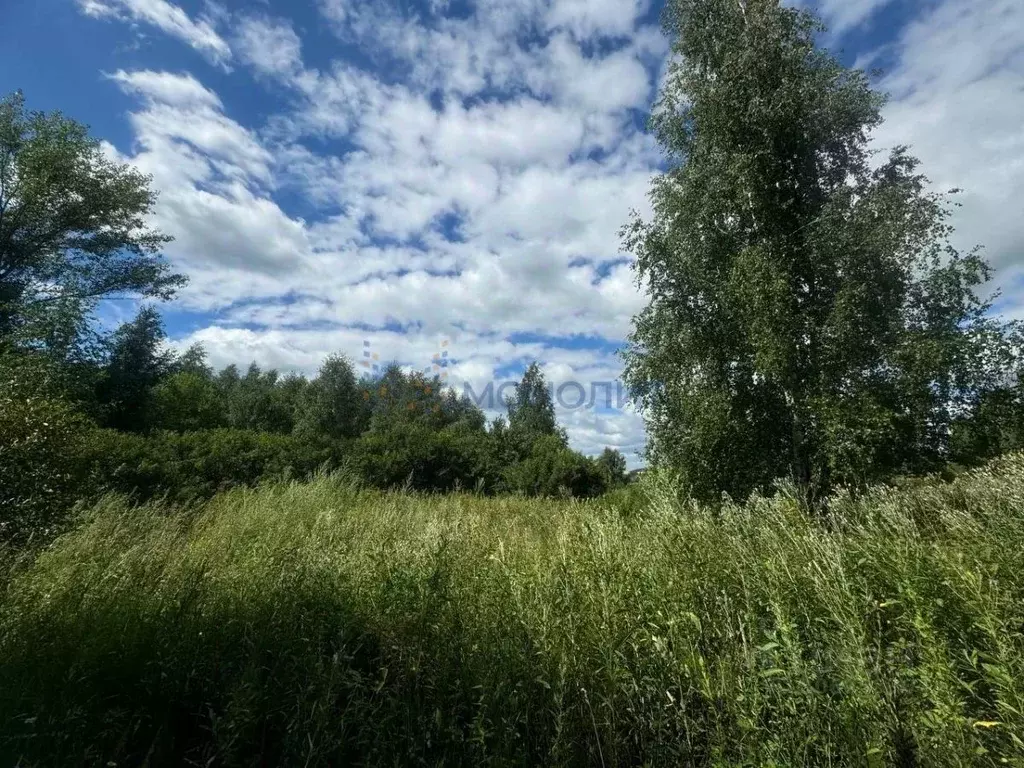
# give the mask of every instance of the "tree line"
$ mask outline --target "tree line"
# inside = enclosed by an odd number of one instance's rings
[[[389,364],[379,375],[360,378],[346,357],[330,356],[312,379],[251,366],[243,372],[233,365],[214,372],[199,345],[179,355],[169,351],[160,315],[152,304],[145,304],[134,319],[107,334],[95,316],[100,302],[112,299],[170,299],[186,279],[172,272],[159,251],[169,239],[146,224],[156,202],[148,177],[107,158],[85,127],[59,113],[28,112],[20,92],[0,102],[0,478],[0,538],[20,538],[55,526],[74,502],[109,491],[186,503],[235,485],[342,469],[354,480],[372,487],[590,497],[625,482],[625,457],[610,448],[595,460],[570,449],[539,366],[531,365],[507,402],[508,415],[489,423],[479,406],[434,378]]]
[[[72,371],[40,349],[8,349],[0,358],[3,444],[0,448],[0,469],[8,480],[2,493],[6,538],[18,538],[56,524],[73,502],[115,490],[141,501],[156,498],[183,503],[209,497],[226,488],[337,470],[367,487],[436,492],[462,491],[490,494],[595,496],[626,482],[626,457],[609,447],[595,460],[570,449],[565,431],[558,426],[549,389],[537,364],[531,364],[506,403],[508,414],[491,422],[467,394],[459,395],[438,378],[404,370],[393,362],[378,375],[358,377],[350,360],[340,355],[328,357],[313,378],[262,369],[254,362],[243,373],[234,364],[215,372],[200,345],[178,355],[168,350],[160,318],[154,307],[146,307],[112,333],[92,360],[77,360]]]

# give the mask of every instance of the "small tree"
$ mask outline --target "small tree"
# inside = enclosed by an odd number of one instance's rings
[[[207,362],[207,352],[201,343],[195,343],[174,360],[172,367],[173,373],[192,373],[207,379],[213,379],[214,370]]]
[[[523,377],[517,385],[513,396],[505,399],[508,415],[506,435],[518,457],[524,458],[530,455],[535,442],[542,437],[552,436],[564,446],[567,442],[565,434],[557,424],[552,394],[537,363],[531,363],[524,373]]]
[[[276,433],[290,433],[294,427],[297,405],[281,386],[279,374],[276,370],[263,371],[256,363],[252,363],[244,376],[240,377],[233,366],[224,369],[218,377],[218,383],[222,388],[225,397],[229,426],[237,429]]]
[[[100,402],[104,410],[104,421],[107,426],[124,431],[143,432],[154,426],[153,396],[154,388],[171,372],[173,355],[162,347],[166,337],[159,314],[151,305],[142,309],[134,320],[121,326],[113,335],[109,357],[100,386]]]
[[[606,484],[609,488],[618,486],[626,483],[626,470],[627,464],[625,456],[620,452],[607,446],[595,461],[599,470],[604,477]]]
[[[152,395],[153,401],[154,427],[177,432],[188,432],[221,428],[227,425],[226,410],[222,392],[212,378],[192,370],[181,370],[170,375],[155,388]]]
[[[300,396],[298,417],[295,430],[304,436],[337,439],[357,437],[365,427],[368,409],[361,395],[351,362],[341,355],[328,357],[320,369],[317,378],[312,381]]]

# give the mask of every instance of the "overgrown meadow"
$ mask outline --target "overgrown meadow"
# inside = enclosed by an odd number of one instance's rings
[[[677,501],[667,480],[650,474],[640,485],[588,502],[362,491],[340,476],[227,492],[192,510],[129,505],[112,496],[36,557],[8,557],[0,620],[0,741],[5,765],[1023,765],[1024,750],[1024,457],[1017,455],[946,484],[922,480],[904,489],[878,488],[858,500],[837,496],[826,516],[810,518],[787,494],[714,509]]]

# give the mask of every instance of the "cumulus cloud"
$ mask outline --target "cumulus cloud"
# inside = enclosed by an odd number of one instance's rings
[[[632,33],[638,19],[645,14],[650,3],[646,0],[557,0],[550,5],[545,17],[548,26],[554,28],[565,28],[578,38],[586,38],[600,36],[627,36]]]
[[[152,175],[161,195],[153,223],[176,238],[167,252],[194,277],[184,299],[204,307],[216,306],[244,290],[253,295],[274,296],[280,289],[280,281],[265,279],[276,275],[302,273],[303,258],[311,252],[304,223],[287,217],[265,191],[273,182],[273,153],[261,144],[256,134],[224,115],[222,101],[190,74],[147,71],[121,71],[109,76],[124,90],[139,97],[143,106],[129,116],[136,138],[135,152],[130,158],[139,168]]]
[[[139,158],[143,162],[148,162],[154,175],[168,178],[170,185],[157,185],[161,189],[170,186],[175,189],[180,181],[214,181],[218,179],[256,179],[270,183],[271,154],[258,140],[253,133],[225,115],[220,99],[188,73],[155,72],[146,70],[129,72],[120,70],[109,77],[126,91],[142,98],[145,108],[130,115],[138,143],[149,150],[149,157]],[[175,156],[159,155],[170,150]]]

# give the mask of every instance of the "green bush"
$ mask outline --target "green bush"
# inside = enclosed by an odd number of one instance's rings
[[[212,497],[216,492],[236,486],[252,486],[264,481],[287,478],[307,478],[322,467],[339,467],[345,452],[341,443],[316,444],[285,435],[229,429],[214,429],[186,433],[160,432],[145,436],[122,433],[111,430],[96,430],[87,444],[84,460],[90,470],[93,485],[108,490],[128,494],[141,501],[163,496],[174,503]]]
[[[81,444],[90,427],[89,422],[66,403],[52,396],[33,394],[37,387],[11,369],[0,366],[0,514],[0,542],[5,540],[20,543],[30,538],[48,538],[58,530],[83,489],[82,467],[79,459]]]
[[[555,435],[539,439],[528,459],[508,466],[503,464],[497,439],[485,431],[458,424],[439,429],[418,420],[394,423],[388,430],[367,432],[354,441],[317,441],[304,437],[224,428],[181,433],[162,431],[142,435],[95,429],[82,441],[81,462],[88,470],[88,489],[123,493],[143,501],[161,497],[177,504],[207,498],[233,486],[250,486],[287,477],[307,478],[320,469],[335,470],[343,466],[366,486],[381,489],[407,488],[423,492],[474,491],[485,493],[510,492],[526,495],[592,497],[606,490],[605,474],[595,462],[567,448]]]
[[[223,393],[211,377],[197,371],[181,371],[170,376],[154,388],[152,399],[155,423],[162,429],[183,433],[217,428],[226,426],[226,407]]]
[[[407,487],[414,490],[443,492],[456,489],[490,491],[496,486],[498,472],[491,439],[486,432],[455,427],[436,430],[428,425],[412,421],[396,424],[388,430],[367,432],[354,443],[352,455],[352,468],[368,486],[384,489]]]
[[[598,496],[607,489],[606,476],[594,461],[566,447],[558,435],[547,435],[536,439],[527,458],[508,467],[503,474],[504,488],[510,492],[532,496],[552,496],[567,495],[580,498]]]

